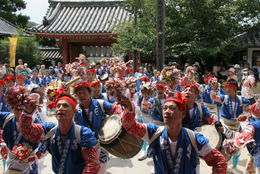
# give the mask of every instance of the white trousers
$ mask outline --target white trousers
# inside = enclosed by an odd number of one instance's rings
[[[260,174],[260,167],[256,167],[256,173],[259,174]]]
[[[99,174],[105,174],[107,169],[108,163],[100,163],[100,169],[98,173]]]

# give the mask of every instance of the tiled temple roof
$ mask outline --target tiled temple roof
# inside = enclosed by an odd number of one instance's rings
[[[111,33],[114,26],[121,23],[129,21],[132,15],[122,7],[122,0],[50,0],[49,8],[45,17],[42,24],[32,28],[28,31],[35,33],[60,34],[79,34],[104,34]]]
[[[60,50],[59,48],[45,47],[41,47],[43,48],[39,48],[40,52],[41,55],[43,60],[47,61],[54,60],[62,59],[62,55]]]
[[[0,35],[8,35],[15,34],[17,33],[17,29],[14,24],[13,24],[1,17],[0,18]]]

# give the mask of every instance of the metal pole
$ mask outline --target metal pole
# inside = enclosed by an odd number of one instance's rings
[[[157,36],[156,53],[156,67],[160,72],[163,68],[163,67],[165,60],[165,56],[164,52],[165,46],[165,1],[163,0],[157,0]]]

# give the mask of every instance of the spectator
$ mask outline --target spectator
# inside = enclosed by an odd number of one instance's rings
[[[246,68],[243,71],[243,75],[241,85],[241,96],[247,98],[251,103],[251,104],[255,103],[253,87],[254,87],[256,82],[253,71],[250,70]]]
[[[24,70],[23,60],[22,59],[18,59],[18,64],[15,69],[15,71],[16,75],[17,75]]]
[[[244,62],[243,64],[243,68],[250,68],[249,63],[248,62]]]
[[[11,68],[9,64],[5,64],[6,71],[6,75],[5,73],[6,77],[7,75],[11,75],[14,76],[15,74],[15,72],[13,68]]]
[[[44,73],[43,73],[46,68],[44,64],[43,64],[40,66],[39,75],[42,79],[44,77]]]
[[[235,69],[234,68],[230,68],[228,71],[228,75],[227,80],[228,81],[232,79],[238,82],[238,78],[235,74]]]
[[[24,63],[24,71],[26,71],[29,75],[31,73],[31,69],[29,68],[27,63]]]
[[[218,65],[214,65],[213,68],[212,73],[211,74],[215,76],[216,77],[218,77],[216,78],[220,80],[220,81],[224,79],[223,75],[220,73],[220,67]]]
[[[3,63],[0,63],[0,79],[1,79],[5,76],[6,72],[6,69]]]
[[[239,84],[241,83],[242,77],[240,66],[239,64],[235,64],[234,66],[235,72],[236,77],[237,76]]]
[[[5,76],[4,80],[6,84],[6,88],[10,89],[11,88],[15,85],[15,77],[11,75],[6,75],[8,76]]]
[[[258,81],[260,80],[260,58],[259,56],[256,60],[256,62],[254,66],[253,67],[254,72],[256,76],[255,76]]]

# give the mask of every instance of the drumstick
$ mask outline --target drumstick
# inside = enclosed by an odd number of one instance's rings
[[[74,83],[81,79],[80,77],[76,77],[75,79],[68,81],[70,82],[65,83],[66,86],[69,86]]]
[[[217,117],[218,121],[217,119],[218,123],[220,120],[220,110],[219,112],[221,104],[219,102],[217,105]]]
[[[133,62],[133,60],[130,60],[124,64],[127,66],[129,64]]]

